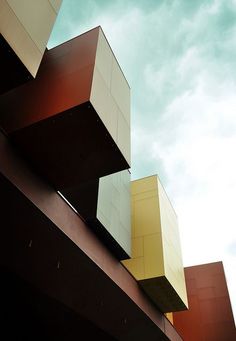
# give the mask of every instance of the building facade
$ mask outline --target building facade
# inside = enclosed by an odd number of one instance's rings
[[[57,339],[62,340],[82,339],[111,340],[184,340],[175,326],[175,315],[167,313],[189,309],[178,229],[177,217],[158,177],[154,176],[130,182],[130,87],[101,28],[97,27],[50,50],[45,49],[61,0],[26,0],[20,1],[0,0],[0,170],[1,222],[2,232],[0,242],[2,286],[1,296],[3,316],[2,332],[8,339],[27,340]]]

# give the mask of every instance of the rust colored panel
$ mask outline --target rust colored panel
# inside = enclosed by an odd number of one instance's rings
[[[99,29],[96,28],[53,49],[46,52],[38,72],[36,79],[21,86],[14,90],[7,93],[0,97],[0,110],[1,108],[0,123],[4,130],[8,133],[15,131],[39,121],[50,117],[81,104],[89,100],[92,81],[93,70],[95,61],[97,42]]]
[[[226,281],[222,262],[218,262],[214,263],[185,268],[185,273],[188,297],[189,301],[189,310],[183,312],[173,313],[174,326],[183,338],[184,340],[199,341],[232,341],[236,340],[236,331]]]
[[[129,168],[129,165],[103,123],[100,117],[89,101],[93,77],[99,29],[96,28],[88,32],[46,52],[38,73],[36,79],[0,96],[0,125],[38,174],[40,174],[58,190],[70,192],[83,182]],[[70,202],[70,194],[66,197]]]

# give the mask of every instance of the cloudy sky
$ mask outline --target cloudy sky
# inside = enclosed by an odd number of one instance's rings
[[[222,260],[224,265],[233,308],[236,317],[236,0],[106,0],[64,0],[48,46],[52,47],[96,26],[101,25],[131,87],[132,95],[132,175],[133,179],[158,173],[178,215],[185,266]]]

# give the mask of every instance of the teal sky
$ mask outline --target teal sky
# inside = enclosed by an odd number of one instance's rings
[[[178,215],[183,250],[184,264],[190,265],[223,260],[232,302],[236,312],[236,212],[235,204],[236,178],[236,0],[141,0],[86,0],[64,0],[55,26],[50,39],[49,48],[57,45],[96,26],[101,25],[131,87],[132,133],[132,177],[137,178],[158,173],[166,189]]]

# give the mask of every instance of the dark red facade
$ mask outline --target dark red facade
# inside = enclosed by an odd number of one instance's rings
[[[236,341],[236,332],[229,295],[222,262],[213,263],[185,268],[185,274],[189,306],[189,310],[173,314],[174,326],[183,338],[183,340],[190,341]]]
[[[36,78],[24,84],[5,93],[0,96],[0,126],[20,151],[30,162],[37,172],[51,183],[54,187],[65,195],[69,201],[74,200],[73,204],[76,208],[77,201],[73,191],[83,182],[89,181],[130,167],[118,147],[108,132],[97,112],[90,102],[90,98],[99,32],[100,28],[98,27],[54,48],[45,53]]]

